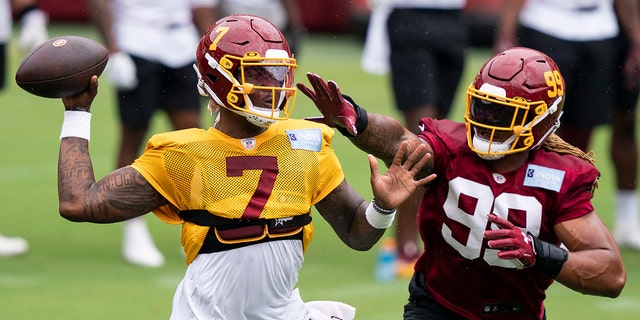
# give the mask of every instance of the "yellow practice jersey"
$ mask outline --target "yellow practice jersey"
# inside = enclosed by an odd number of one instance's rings
[[[223,218],[252,219],[262,218],[267,219],[289,217],[308,213],[313,205],[322,199],[342,182],[344,175],[331,144],[334,133],[328,126],[308,121],[291,119],[276,122],[260,135],[251,138],[239,139],[230,137],[213,128],[205,129],[189,129],[154,135],[148,142],[145,151],[132,165],[151,185],[171,203],[152,211],[162,220],[171,224],[182,224],[182,244],[185,248],[187,265],[194,259],[201,247],[209,228],[183,221],[178,212],[185,210],[204,210]],[[304,226],[303,242],[305,250],[313,236],[313,225]]]

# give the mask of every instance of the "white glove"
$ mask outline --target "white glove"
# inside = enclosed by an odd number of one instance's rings
[[[121,52],[116,52],[111,54],[106,68],[109,77],[108,77],[113,86],[119,89],[124,89],[126,90],[133,89],[138,86],[138,81],[136,73],[136,67],[131,57],[127,53]]]
[[[21,28],[18,43],[20,50],[27,52],[48,39],[47,27],[48,19],[46,13],[39,9],[33,9],[25,13],[20,20]]]

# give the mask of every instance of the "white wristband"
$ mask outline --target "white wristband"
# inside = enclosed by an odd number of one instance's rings
[[[365,212],[366,219],[370,225],[377,229],[385,229],[391,226],[393,222],[395,216],[396,210],[394,209],[390,211],[392,213],[383,213],[377,210],[373,199],[368,206]]]
[[[77,137],[85,139],[89,141],[90,139],[90,129],[91,113],[84,111],[64,111],[64,118],[61,131],[60,138],[61,139],[68,137]]]

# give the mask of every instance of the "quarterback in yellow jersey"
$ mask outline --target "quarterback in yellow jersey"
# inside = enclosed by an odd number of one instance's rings
[[[309,121],[289,119],[275,122],[262,133],[254,137],[239,139],[230,137],[215,128],[203,129],[191,129],[156,135],[150,139],[147,150],[132,166],[170,203],[153,211],[164,222],[182,224],[186,210],[201,209],[217,216],[229,219],[276,219],[309,214],[311,206],[325,197],[345,179],[337,158],[330,145],[334,133],[330,128]],[[187,263],[191,262],[202,248],[203,240],[210,228],[187,222],[183,227],[182,241],[187,255]],[[268,236],[269,228],[256,228],[257,234],[230,242],[241,243],[248,238],[250,243],[254,242],[251,238]],[[303,243],[305,247],[312,235],[312,226],[309,222],[305,227]],[[291,231],[298,233],[304,226],[298,226]],[[284,226],[294,220],[284,220],[280,223]]]
[[[208,130],[190,129],[158,134],[149,139],[145,152],[132,164],[109,173],[99,181],[95,180],[88,148],[90,133],[90,106],[97,94],[98,78],[93,76],[88,89],[76,96],[62,99],[66,111],[62,127],[58,179],[60,215],[71,221],[102,223],[120,222],[152,212],[165,222],[182,225],[182,242],[186,254],[187,270],[174,295],[171,319],[294,319],[353,319],[356,309],[338,302],[303,302],[296,288],[304,251],[313,236],[311,206],[315,208],[347,246],[356,250],[368,250],[376,243],[393,221],[396,207],[418,188],[433,180],[434,175],[414,180],[415,175],[430,158],[423,146],[411,150],[403,144],[385,175],[379,175],[376,159],[369,155],[373,199],[368,203],[347,183],[331,144],[334,133],[327,125],[309,121],[289,119],[296,94],[293,76],[297,65],[281,32],[267,20],[253,15],[232,15],[219,20],[204,34],[197,47],[195,69],[199,77],[198,89],[207,97],[215,122]],[[358,127],[339,129],[356,135]],[[366,114],[360,114],[358,124],[366,118]]]

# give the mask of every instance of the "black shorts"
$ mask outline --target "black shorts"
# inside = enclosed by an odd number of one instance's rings
[[[465,320],[465,318],[445,308],[434,299],[425,286],[425,272],[415,272],[409,284],[409,298],[408,302],[404,307],[404,320]]]
[[[520,45],[538,50],[547,54],[556,62],[565,81],[566,91],[566,101],[564,105],[561,122],[577,128],[590,128],[610,122],[613,101],[612,96],[614,79],[616,71],[615,58],[616,51],[614,38],[600,41],[568,41],[556,38],[526,27],[520,27],[518,33]]]
[[[122,123],[129,126],[138,127],[147,126],[154,112],[159,109],[166,110],[199,110],[203,104],[197,89],[197,76],[191,64],[175,69],[155,62],[132,56],[136,69],[138,80],[138,86],[132,90],[117,90],[117,96],[119,107],[119,114]]]
[[[408,110],[429,104],[437,106],[439,113],[444,115],[448,114],[460,80],[464,66],[465,50],[467,46],[468,33],[463,15],[460,10],[402,9],[394,9],[389,15],[387,23],[387,30],[389,35],[391,78],[397,108],[402,111]]]
[[[424,272],[415,272],[409,284],[409,301],[404,308],[404,320],[465,320],[466,318],[446,308],[436,301],[426,288],[425,286],[426,282]],[[543,320],[546,320],[546,310],[543,316]],[[472,290],[472,288],[468,288],[465,290]]]

